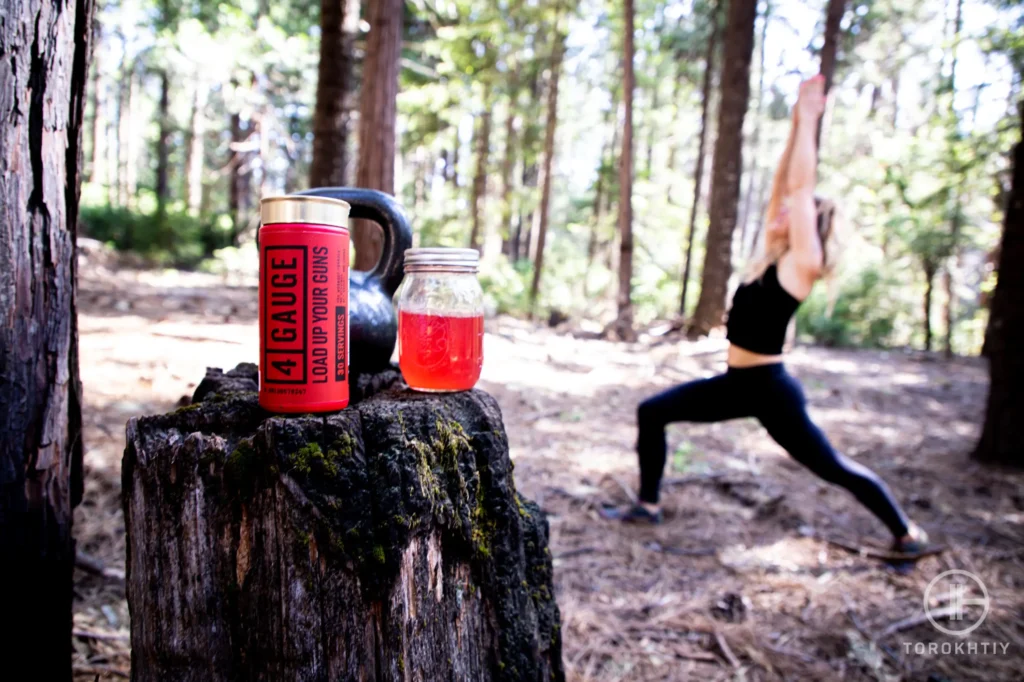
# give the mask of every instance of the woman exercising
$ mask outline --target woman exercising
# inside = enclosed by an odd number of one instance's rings
[[[666,460],[665,426],[684,421],[707,423],[754,416],[792,457],[826,481],[844,487],[885,524],[895,537],[895,550],[910,554],[920,552],[927,538],[921,529],[910,522],[883,481],[871,470],[837,453],[807,414],[805,397],[799,383],[784,369],[782,352],[787,328],[794,313],[818,280],[833,273],[840,247],[833,225],[833,204],[814,198],[816,179],[816,130],[825,105],[823,76],[815,76],[801,85],[789,138],[773,182],[772,194],[767,209],[763,255],[754,260],[735,294],[728,318],[728,369],[726,374],[677,386],[642,402],[638,409],[640,484],[639,503],[630,507],[605,510],[604,516],[630,522],[660,523],[659,489]]]

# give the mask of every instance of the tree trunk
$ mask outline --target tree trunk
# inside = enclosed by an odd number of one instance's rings
[[[357,176],[357,186],[394,194],[397,97],[403,22],[404,0],[371,0],[369,4],[369,20],[370,28],[363,71],[360,119],[360,149]],[[355,247],[354,270],[371,270],[379,259],[383,241],[379,227],[368,221],[354,221],[352,242]]]
[[[534,196],[539,177],[535,145],[539,135],[536,123],[532,118],[527,118],[524,122],[521,136],[523,161],[522,176],[523,195]],[[531,234],[534,220],[535,208],[532,202],[529,202],[529,209],[524,212],[522,204],[528,202],[521,202],[518,208],[518,217],[513,247],[515,253],[514,262],[530,258]],[[533,72],[529,82],[530,102],[528,111],[535,112],[540,110],[542,93],[539,69]]]
[[[132,616],[132,680],[172,680],[214,682],[241,679],[301,680],[562,680],[560,613],[554,598],[547,522],[539,507],[516,493],[506,436],[496,401],[481,391],[432,396],[387,387],[401,384],[396,371],[359,380],[350,409],[331,415],[268,416],[256,405],[256,366],[242,365],[226,375],[212,369],[196,393],[214,397],[166,415],[130,420],[122,474],[127,543],[127,596]]]
[[[682,279],[682,289],[679,312],[684,320],[686,316],[686,306],[688,297],[694,239],[702,188],[710,101],[714,70],[714,64],[719,28],[719,12],[720,2],[716,2],[712,8],[710,17],[711,29],[708,39],[705,54],[705,66],[702,85],[701,121],[694,181],[694,190],[688,229],[685,239],[686,246]]]
[[[91,66],[91,82],[89,86],[91,99],[92,119],[91,138],[92,136],[91,161],[88,176],[89,181],[99,186],[107,185],[108,181],[105,162],[107,150],[106,149],[104,101],[102,91],[100,51],[95,51]],[[94,15],[91,40],[94,46],[102,39],[102,28],[98,19]]]
[[[749,259],[754,253],[764,225],[765,215],[764,207],[769,186],[771,180],[767,172],[760,175],[757,204],[758,208],[757,215],[757,221],[753,233],[750,238],[745,256]]]
[[[127,62],[127,47],[126,49],[118,92],[117,141],[117,206],[127,206],[129,197],[129,174],[134,174],[130,168],[132,116],[132,106],[134,83],[134,66]]]
[[[133,65],[129,78],[127,94],[127,115],[124,120],[126,145],[125,150],[124,196],[122,204],[133,211],[137,205],[138,173],[140,165],[139,160],[139,138],[137,127],[139,119],[140,98],[139,94],[140,80]]]
[[[950,224],[951,244],[951,254],[944,267],[944,283],[946,295],[944,352],[947,360],[953,357],[953,337],[955,325],[955,291],[954,270],[959,259],[959,240],[962,217],[962,186],[964,182],[964,172],[962,168],[955,168],[954,172],[957,178],[957,186],[954,191],[953,208]],[[956,126],[955,100],[957,65],[957,49],[959,45],[962,27],[962,16],[963,0],[957,0],[957,4],[954,25],[954,32],[951,50],[950,93],[950,118]],[[955,142],[959,135],[954,132],[950,139],[950,159],[956,159]]]
[[[828,0],[824,36],[824,41],[821,53],[821,62],[820,73],[825,77],[824,91],[827,96],[832,86],[835,71],[842,18],[845,12],[846,0]],[[823,119],[819,119],[816,141],[819,148],[821,135]]]
[[[160,76],[160,96],[158,101],[157,118],[158,127],[157,152],[157,163],[155,185],[155,191],[157,203],[157,214],[161,216],[166,213],[166,207],[169,197],[168,172],[168,164],[170,137],[171,133],[169,116],[170,96],[170,81],[167,71],[163,70]]]
[[[543,174],[535,254],[534,267],[529,299],[531,316],[534,314],[540,286],[546,238],[549,221],[549,209],[552,179],[553,158],[555,150],[555,137],[558,113],[557,108],[561,67],[565,46],[565,37],[558,25],[561,17],[556,17],[556,35],[552,52],[547,97],[547,106],[544,149]]]
[[[634,68],[634,0],[624,0],[624,67],[623,90],[624,115],[622,144],[619,167],[619,191],[618,224],[620,236],[618,278],[617,315],[614,325],[617,336],[624,340],[632,340],[634,336],[631,290],[633,268],[632,199],[633,164],[633,99],[635,83]]]
[[[505,122],[505,143],[502,169],[502,252],[514,263],[516,254],[513,253],[513,207],[512,203],[513,181],[513,173],[516,162],[516,146],[518,142],[516,135],[516,124],[518,89],[518,69],[510,76],[509,85],[509,97],[508,110]]]
[[[990,386],[981,438],[973,454],[977,460],[1022,468],[1024,464],[1024,360],[1021,350],[1024,346],[1024,143],[1018,143],[1013,150],[1013,178],[1006,213],[998,266],[998,280],[992,297],[989,322],[985,342],[985,353],[989,360]]]
[[[754,122],[750,145],[753,152],[749,167],[746,191],[743,195],[743,207],[739,221],[741,228],[739,243],[741,256],[748,253],[749,227],[751,214],[753,210],[762,211],[761,204],[753,202],[759,173],[759,161],[762,155],[759,148],[763,114],[765,63],[765,49],[771,5],[766,1],[759,44],[759,61],[757,98],[754,113]]]
[[[660,87],[662,80],[661,68],[656,68],[654,76],[655,80],[652,86],[650,107],[645,116],[644,120],[647,130],[647,134],[645,160],[645,173],[647,177],[651,176],[653,169],[653,158],[656,134],[660,132],[656,118],[660,103]]]
[[[724,41],[724,56],[721,72],[721,101],[719,109],[718,130],[713,162],[708,232],[700,295],[690,331],[691,335],[702,335],[721,324],[725,308],[728,283],[731,273],[732,237],[736,222],[742,169],[743,123],[748,106],[750,89],[749,75],[752,54],[757,3],[735,1],[729,3],[728,21]]]
[[[469,248],[480,249],[483,255],[482,245],[486,240],[485,229],[481,229],[482,215],[482,205],[486,197],[490,145],[491,119],[490,85],[484,88],[483,104],[476,141],[476,168],[473,184],[473,192],[471,206],[471,232],[469,242]]]
[[[614,134],[609,140],[606,147],[602,148],[598,173],[595,185],[595,194],[592,206],[592,222],[591,231],[588,242],[586,274],[589,275],[595,258],[599,241],[599,232],[601,227],[603,203],[605,192],[606,169],[609,167],[606,161],[609,155],[614,155]],[[612,117],[617,107],[617,103],[613,100],[610,107],[605,113],[604,120],[604,130],[612,126]],[[586,276],[584,277],[584,294],[587,295]]]
[[[75,554],[72,530],[73,510],[82,498],[81,386],[79,381],[76,300],[76,227],[83,156],[81,143],[92,26],[93,2],[56,3],[27,0],[16,5],[8,3],[0,31],[5,58],[0,63],[5,100],[6,125],[0,128],[0,199],[4,217],[0,225],[0,480],[0,584],[5,585],[4,612],[9,615],[3,643],[9,675],[38,680],[71,680],[72,574]]]
[[[206,88],[199,79],[195,79],[195,86],[192,105],[189,120],[189,131],[186,152],[185,190],[186,204],[189,214],[195,217],[200,216],[203,190],[203,172],[205,156],[205,143],[206,125],[205,110],[208,93]]]
[[[313,119],[313,155],[310,170],[310,187],[332,187],[345,186],[348,151],[347,147],[350,124],[350,114],[347,101],[352,84],[354,35],[358,29],[359,6],[345,0],[321,0],[321,33],[316,101]]]
[[[924,349],[930,352],[933,344],[931,315],[932,307],[934,280],[937,268],[931,260],[925,259],[923,264],[923,268],[926,279],[926,285],[923,302],[923,328],[925,336]]]
[[[231,145],[233,149],[230,162],[229,187],[229,210],[232,220],[232,244],[237,245],[240,236],[248,224],[249,164],[247,152],[243,151],[248,136],[242,126],[240,113],[233,113],[230,118]]]
[[[449,157],[451,162],[446,164],[446,176],[456,190],[460,185],[458,171],[461,143],[459,135],[459,129],[457,125],[453,127],[454,133],[454,137],[452,151]]]

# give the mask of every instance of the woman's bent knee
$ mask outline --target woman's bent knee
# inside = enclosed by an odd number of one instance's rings
[[[639,425],[648,426],[665,426],[660,416],[661,411],[655,397],[644,401],[639,404],[637,410],[637,421]]]

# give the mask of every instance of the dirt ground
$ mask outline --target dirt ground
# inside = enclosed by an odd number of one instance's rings
[[[847,494],[815,479],[787,457],[753,421],[671,427],[665,525],[655,528],[624,527],[598,519],[600,504],[625,501],[635,485],[635,406],[639,400],[672,384],[713,374],[724,368],[722,340],[693,343],[646,338],[632,345],[584,339],[504,318],[488,320],[482,388],[496,396],[503,409],[520,491],[538,502],[549,514],[557,596],[562,611],[566,666],[570,680],[1018,680],[1024,650],[1024,475],[978,467],[967,458],[981,423],[987,371],[978,359],[943,360],[914,353],[796,348],[788,364],[804,385],[814,416],[838,448],[884,476],[913,517],[948,549],[906,573],[838,546],[885,547],[885,530]],[[129,666],[127,607],[118,577],[124,563],[124,529],[119,498],[125,420],[132,416],[167,411],[191,392],[207,366],[230,367],[257,358],[256,291],[205,275],[122,270],[96,257],[82,266],[79,330],[85,402],[86,498],[75,514],[78,548],[107,571],[75,571],[75,663],[78,680],[126,678]],[[966,639],[940,634],[923,615],[922,596],[931,579],[953,568],[971,571],[986,584],[991,605],[986,620]],[[941,654],[941,643],[976,642],[978,652]]]

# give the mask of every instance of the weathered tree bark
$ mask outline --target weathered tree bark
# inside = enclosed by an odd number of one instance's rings
[[[617,338],[630,341],[634,336],[633,324],[632,285],[634,240],[632,226],[633,146],[633,102],[635,82],[634,69],[634,0],[625,0],[624,7],[623,63],[624,67],[623,90],[624,117],[621,154],[619,160],[619,189],[618,226],[620,235],[618,273],[617,315],[613,325]]]
[[[757,2],[734,1],[729,3],[727,28],[724,37],[724,56],[721,71],[721,99],[719,109],[718,130],[713,161],[708,233],[707,237],[700,295],[690,329],[690,335],[702,335],[721,324],[725,309],[728,283],[732,270],[732,236],[736,223],[742,168],[743,123],[748,106],[750,87],[750,68],[753,46]]]
[[[552,592],[552,567],[543,512],[516,493],[507,441],[497,403],[481,391],[436,396],[403,391],[396,371],[360,379],[353,392],[363,399],[346,410],[332,415],[284,417],[262,413],[253,392],[235,393],[232,389],[255,387],[256,366],[242,365],[226,375],[209,374],[204,400],[171,414],[130,420],[122,472],[127,539],[127,594],[132,617],[132,677],[137,682],[153,680],[563,680],[559,611]]]
[[[158,215],[165,215],[169,196],[168,172],[170,136],[171,135],[169,114],[170,100],[170,79],[167,71],[163,70],[160,75],[160,94],[157,111],[158,135],[156,147],[157,165],[156,169],[155,188]]]
[[[694,190],[688,229],[685,240],[686,246],[682,279],[682,289],[679,312],[685,319],[689,287],[695,230],[702,189],[710,101],[714,70],[714,60],[718,42],[720,2],[715,2],[710,15],[711,30],[708,39],[705,54],[705,69],[703,74],[701,123],[694,180]]]
[[[491,107],[490,86],[486,85],[484,90],[483,103],[483,110],[480,116],[479,127],[476,134],[476,169],[473,182],[473,191],[471,205],[471,232],[468,247],[482,250],[482,246],[486,241],[486,236],[482,227],[482,205],[486,197],[490,145],[491,123]]]
[[[824,90],[826,96],[832,87],[837,59],[838,46],[840,38],[841,23],[846,7],[846,0],[828,0],[823,44],[820,57],[821,58],[820,73],[825,77]],[[823,119],[819,119],[816,140],[817,145],[819,148],[823,122]]]
[[[75,252],[82,156],[81,139],[92,27],[92,0],[63,3],[28,1],[5,4],[0,31],[0,80],[4,102],[0,132],[0,309],[0,584],[6,585],[3,607],[6,619],[2,644],[7,674],[39,680],[70,680],[72,576],[75,554],[72,533],[73,510],[82,498],[81,388],[79,384]]]
[[[313,154],[310,170],[310,187],[332,187],[345,186],[348,157],[348,136],[350,125],[350,113],[347,102],[352,83],[355,35],[358,25],[359,6],[345,0],[321,0],[321,32],[316,102],[313,119]]]
[[[370,28],[363,71],[360,118],[359,157],[357,175],[357,186],[394,194],[397,100],[404,6],[404,0],[370,0],[368,13]],[[355,270],[371,270],[378,260],[384,242],[379,228],[369,221],[353,221],[353,241],[355,252]]]
[[[1012,184],[1006,209],[1004,228],[999,254],[997,283],[992,299],[984,352],[990,363],[990,387],[982,435],[973,455],[976,460],[1024,468],[1024,383],[1024,311],[1024,141],[1014,147]],[[1021,109],[1022,131],[1024,131],[1024,109]]]
[[[534,314],[539,293],[543,264],[546,239],[549,222],[549,213],[552,179],[553,159],[555,151],[555,137],[557,125],[559,84],[566,37],[557,26],[561,16],[556,21],[556,35],[552,51],[548,83],[546,122],[544,144],[544,154],[540,204],[538,208],[539,217],[534,258],[534,268],[529,298],[531,316]]]

